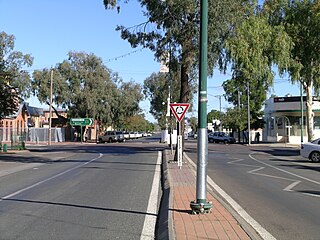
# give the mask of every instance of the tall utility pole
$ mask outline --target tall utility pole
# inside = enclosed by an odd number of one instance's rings
[[[53,70],[51,70],[50,86],[50,102],[49,117],[49,139],[48,144],[51,145],[51,141],[52,133],[51,135],[52,121],[52,95],[53,79]]]
[[[199,74],[198,109],[198,144],[197,172],[196,197],[196,201],[192,201],[190,205],[193,214],[200,213],[202,214],[210,212],[212,208],[212,203],[206,201],[206,185],[207,173],[206,169],[207,165],[208,151],[207,126],[207,61],[208,23],[208,0],[201,0],[200,13],[200,51]]]
[[[303,109],[303,95],[302,82],[300,82],[300,99],[301,97],[300,101],[301,117],[301,126],[300,124],[301,130],[301,146],[303,143],[303,133],[304,135],[303,131],[304,125],[303,120],[304,116]]]
[[[219,112],[220,116],[220,124],[219,129],[221,133],[222,131],[222,114],[221,110],[222,112],[221,105],[221,99],[222,95],[219,95],[219,103],[220,109],[219,107],[220,111],[220,114]]]
[[[247,84],[247,91],[248,107],[247,105],[248,111],[247,109],[248,113],[248,143],[250,146],[251,142],[251,136],[250,131],[251,133],[250,124],[250,92],[249,81]]]

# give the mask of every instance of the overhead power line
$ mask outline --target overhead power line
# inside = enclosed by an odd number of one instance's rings
[[[113,58],[111,58],[103,62],[109,62],[117,60],[121,58],[123,58],[135,53],[140,52],[145,48],[141,48],[139,49],[138,49],[134,51],[121,55]]]

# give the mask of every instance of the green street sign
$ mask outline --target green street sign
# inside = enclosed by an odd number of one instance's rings
[[[70,121],[70,125],[77,126],[92,126],[94,122],[93,118],[71,118]]]

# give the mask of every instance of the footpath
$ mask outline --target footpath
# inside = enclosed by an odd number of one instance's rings
[[[185,161],[181,169],[173,161],[173,157],[169,150],[163,150],[163,174],[164,198],[168,198],[168,202],[162,202],[160,215],[160,222],[167,224],[167,229],[160,223],[157,236],[158,239],[173,239],[180,240],[189,239],[193,240],[200,239],[215,239],[220,240],[224,239],[235,240],[258,239],[262,239],[253,229],[231,210],[226,208],[220,198],[216,197],[214,193],[210,191],[207,192],[207,201],[212,202],[213,206],[211,213],[205,214],[199,214],[193,215],[190,206],[190,202],[195,200],[196,196],[196,173],[194,168],[184,156]],[[167,219],[161,219],[166,214],[164,209],[168,210]]]

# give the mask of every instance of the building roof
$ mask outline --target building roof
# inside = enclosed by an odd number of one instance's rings
[[[33,116],[39,116],[43,115],[43,110],[44,109],[40,108],[29,106],[29,103],[26,103],[26,107],[27,109],[28,115]]]

